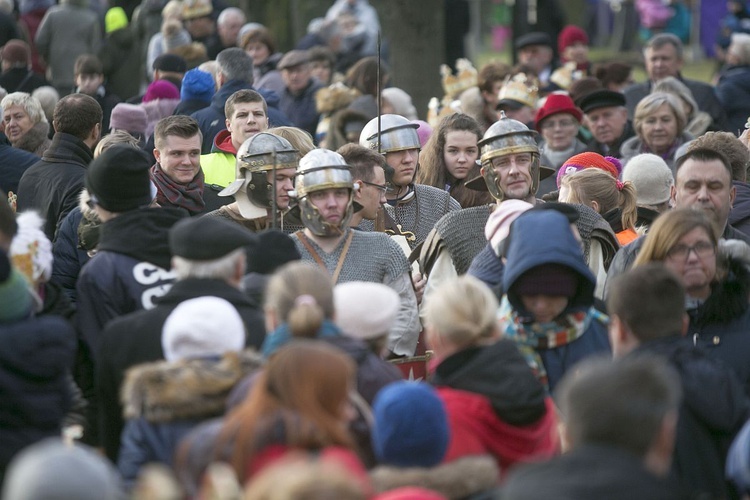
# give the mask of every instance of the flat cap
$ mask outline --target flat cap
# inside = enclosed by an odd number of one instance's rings
[[[585,94],[576,100],[576,104],[585,114],[596,109],[607,107],[618,107],[625,106],[626,102],[625,96],[622,93],[605,89],[600,89]]]
[[[169,244],[172,254],[189,260],[200,261],[214,260],[219,259],[238,249],[245,247],[254,247],[257,243],[257,236],[246,229],[232,222],[218,218],[204,216],[185,219],[178,222],[169,231]]]
[[[284,55],[277,65],[277,69],[281,70],[293,67],[305,63],[309,62],[309,53],[305,50],[291,50]]]
[[[549,47],[554,49],[553,43],[551,38],[548,34],[541,32],[531,32],[521,36],[517,38],[514,45],[516,50],[519,50],[525,47],[535,45],[541,45]]]

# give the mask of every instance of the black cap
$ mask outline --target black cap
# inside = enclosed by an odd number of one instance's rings
[[[501,110],[508,109],[513,111],[518,110],[526,105],[518,101],[511,99],[505,98],[498,101],[496,106],[496,110]]]
[[[271,274],[279,267],[289,262],[293,261],[300,260],[301,256],[292,238],[288,235],[278,230],[269,229],[258,234],[258,243],[255,249],[254,258],[248,263],[247,272],[255,272],[261,274]]]
[[[547,34],[542,32],[531,32],[518,37],[514,44],[515,50],[519,50],[525,47],[535,45],[543,45],[554,49],[551,37]]]
[[[184,219],[176,223],[169,231],[169,244],[172,254],[188,260],[203,261],[219,259],[238,249],[245,247],[255,247],[258,240],[256,235],[243,227],[233,222],[220,218],[203,216]]]
[[[585,94],[576,100],[576,104],[585,114],[596,109],[607,107],[620,107],[625,106],[626,102],[625,96],[622,93],[605,89],[597,90]]]
[[[107,149],[98,157],[92,161],[87,170],[85,182],[87,190],[97,204],[108,211],[115,212],[123,212],[147,206],[151,203],[153,196],[149,170],[152,164],[148,156],[141,150],[132,146],[116,145]]]
[[[152,66],[154,70],[179,73],[185,73],[187,70],[187,65],[185,59],[178,55],[174,54],[163,54],[155,59]]]

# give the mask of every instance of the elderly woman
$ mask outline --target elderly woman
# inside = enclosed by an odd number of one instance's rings
[[[253,71],[254,81],[253,86],[256,88],[263,88],[274,91],[280,96],[284,93],[285,85],[280,72],[276,67],[280,60],[283,54],[279,52],[276,52],[275,43],[271,35],[266,28],[262,27],[251,31],[243,35],[241,42],[241,48],[253,59]]]
[[[4,97],[0,103],[3,113],[3,122],[6,135],[12,146],[32,153],[41,157],[51,143],[48,136],[49,130],[49,125],[39,100],[25,92],[14,92]]]
[[[624,142],[621,148],[622,159],[623,165],[636,155],[644,153],[653,153],[662,158],[672,170],[677,150],[681,145],[694,137],[685,131],[687,120],[683,106],[678,97],[669,93],[658,92],[650,94],[642,99],[638,104],[635,111],[634,127],[637,135]]]
[[[744,264],[731,256],[729,251],[719,253],[718,230],[713,219],[704,211],[688,209],[675,209],[660,216],[652,225],[633,266],[655,261],[662,262],[679,277],[686,290],[686,307],[690,321],[688,333],[695,345],[704,348],[708,354],[721,361],[736,372],[744,386],[746,394],[750,393],[750,364],[746,363],[750,356],[750,341],[747,337],[747,332],[750,327],[750,309],[748,302],[750,291],[750,275]],[[723,249],[732,249],[732,244],[722,244]]]
[[[661,92],[671,93],[679,97],[687,120],[687,124],[684,130],[694,137],[698,137],[707,131],[711,125],[713,120],[709,113],[700,110],[690,90],[685,84],[675,77],[667,77],[658,81],[652,88],[652,93]]]
[[[745,124],[750,112],[750,69],[750,34],[742,33],[734,33],[731,38],[731,42],[726,55],[728,66],[722,73],[716,87],[717,96],[727,114],[729,126],[729,131],[736,134],[745,128]]]
[[[555,170],[555,172],[571,157],[587,150],[587,146],[576,138],[581,125],[582,111],[576,107],[573,101],[567,93],[557,92],[549,95],[544,104],[536,113],[535,122],[535,129],[541,133],[543,139],[539,146],[542,164]],[[538,197],[556,190],[555,175],[541,181],[537,193]]]

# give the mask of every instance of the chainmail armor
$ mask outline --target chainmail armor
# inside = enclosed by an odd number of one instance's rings
[[[430,186],[415,184],[415,195],[410,201],[393,206],[389,204],[384,205],[386,210],[396,223],[401,225],[402,230],[412,232],[416,237],[415,241],[408,241],[412,251],[416,246],[424,241],[437,222],[448,212],[461,209],[460,204],[445,191]],[[372,221],[363,220],[359,226],[366,231],[374,231],[374,225]]]
[[[579,218],[576,224],[578,230],[584,243],[584,258],[587,263],[589,262],[590,243],[592,237],[600,242],[604,255],[604,263],[605,269],[608,269],[615,254],[620,247],[615,234],[611,227],[603,218],[603,217],[590,207],[580,204],[573,204],[579,214]]]
[[[242,219],[235,217],[227,207],[223,206],[216,210],[206,213],[204,217],[219,217],[238,224],[247,229],[253,232],[261,232],[271,227],[270,220],[267,216],[254,219]],[[299,220],[290,212],[288,212],[281,217],[279,223],[279,227],[285,234],[292,234],[297,231],[304,229]]]
[[[487,244],[484,232],[493,205],[483,205],[485,206],[473,207],[449,212],[438,221],[435,228],[451,257],[454,266],[459,276],[467,272],[474,258]]]
[[[337,283],[357,281],[384,283],[387,277],[395,278],[409,271],[410,267],[407,259],[401,248],[384,233],[368,232],[351,229],[347,230],[355,232],[339,275]],[[308,240],[324,263],[329,274],[333,274],[338,264],[346,238],[344,236],[331,254],[324,252],[312,239]],[[311,262],[317,264],[314,258],[296,235],[292,236],[303,261]]]

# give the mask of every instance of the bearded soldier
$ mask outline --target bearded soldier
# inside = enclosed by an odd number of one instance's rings
[[[324,149],[315,149],[303,157],[300,163],[295,183],[298,204],[305,229],[292,234],[303,260],[319,265],[330,274],[334,283],[359,281],[383,283],[396,291],[400,297],[400,307],[396,322],[389,335],[387,348],[396,355],[411,356],[415,353],[420,327],[416,298],[411,282],[408,262],[401,248],[385,234],[351,229],[348,224],[353,214],[353,192],[360,187],[354,185],[349,166],[340,154]]]
[[[218,196],[234,196],[234,202],[207,214],[207,216],[224,217],[255,232],[270,228],[277,211],[280,215],[279,225],[283,231],[290,233],[301,228],[300,222],[289,213],[290,203],[289,192],[293,190],[293,184],[300,153],[285,139],[270,133],[261,132],[243,142],[237,153],[235,181],[220,192]]]
[[[488,190],[495,200],[496,204],[468,208],[448,213],[439,220],[425,242],[420,255],[420,265],[428,277],[425,293],[426,297],[440,283],[452,277],[466,273],[474,258],[487,244],[484,232],[489,216],[496,206],[506,200],[520,200],[535,204],[540,201],[535,198],[540,179],[550,176],[554,171],[540,165],[540,155],[536,140],[536,133],[519,121],[508,118],[502,113],[501,118],[488,129],[479,143],[481,155],[481,176],[468,182],[467,186],[475,189]]]
[[[460,209],[460,204],[445,191],[429,186],[414,183],[417,170],[421,145],[416,130],[418,126],[400,115],[386,114],[380,117],[380,134],[378,130],[378,118],[371,120],[364,128],[360,136],[360,145],[384,154],[388,167],[386,175],[389,188],[386,194],[387,203],[385,207],[386,223],[386,232],[406,235],[411,250],[424,241],[435,224],[441,217],[450,211]],[[374,230],[372,222],[364,221],[359,225],[363,230]]]

